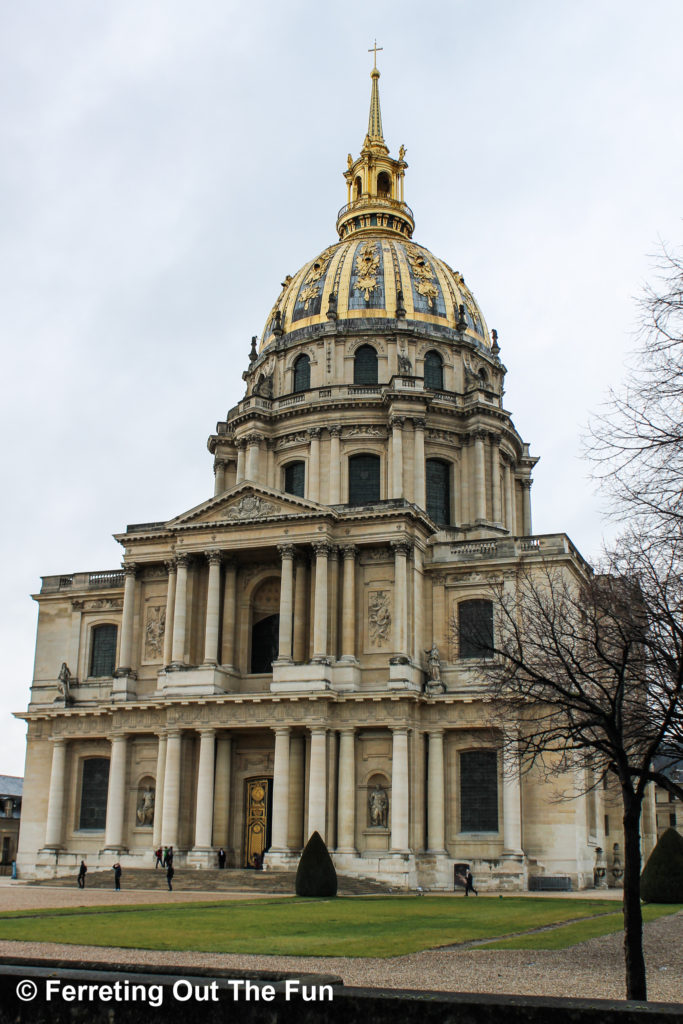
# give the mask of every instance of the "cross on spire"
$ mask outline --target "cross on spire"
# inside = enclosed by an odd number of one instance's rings
[[[368,52],[373,52],[374,56],[374,70],[378,69],[377,68],[376,61],[376,55],[378,51],[382,51],[384,47],[377,47],[376,39],[375,38],[373,48],[369,48]]]

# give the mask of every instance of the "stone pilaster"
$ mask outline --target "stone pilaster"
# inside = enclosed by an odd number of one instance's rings
[[[503,858],[510,860],[523,860],[521,828],[521,786],[519,753],[514,743],[508,738],[503,747]]]
[[[105,832],[105,850],[119,851],[124,848],[124,825],[127,759],[127,738],[124,734],[111,737],[111,752],[107,804]]]
[[[246,474],[246,440],[243,438],[239,438],[235,440],[235,446],[237,450],[236,484],[238,484],[244,481]]]
[[[307,661],[308,645],[307,620],[307,563],[305,559],[299,557],[295,562],[294,616],[293,635],[293,659],[295,663],[301,663]]]
[[[327,747],[327,729],[321,726],[311,727],[308,815],[306,842],[314,831],[318,831],[322,838],[326,840],[326,803],[327,781],[326,775]]]
[[[292,663],[292,657],[294,586],[293,570],[295,549],[291,544],[278,545],[278,551],[281,558],[281,576],[279,622],[279,638],[278,663]]]
[[[514,499],[512,477],[511,467],[509,459],[505,459],[503,463],[503,481],[505,512],[505,525],[508,531],[514,536],[516,532],[514,510]]]
[[[172,660],[172,648],[174,621],[174,612],[177,576],[175,559],[165,562],[165,566],[168,574],[167,591],[165,626],[163,646],[163,663],[165,667],[170,664]]]
[[[474,434],[474,513],[475,522],[482,522],[486,520],[486,475],[485,442],[486,435],[479,431]]]
[[[500,444],[501,440],[498,435],[490,435],[491,457],[492,489],[492,516],[494,522],[502,524],[503,512],[502,512],[501,489]]]
[[[282,726],[275,729],[275,741],[273,779],[273,807],[271,852],[278,854],[288,853],[289,806],[290,802],[290,789],[289,785],[290,767],[290,727]]]
[[[212,550],[204,552],[209,564],[209,574],[206,611],[204,661],[205,664],[216,665],[219,660],[218,644],[220,620],[220,584],[222,555],[220,551]]]
[[[229,831],[231,812],[230,804],[232,740],[230,734],[222,732],[217,735],[216,742],[213,827],[213,843],[216,848],[222,847],[227,850],[229,845]]]
[[[355,771],[355,732],[353,728],[340,730],[339,763],[337,805],[337,853],[355,854],[355,806],[356,794]]]
[[[426,509],[426,487],[425,474],[426,470],[425,453],[425,439],[426,419],[418,418],[413,420],[414,428],[414,484],[415,504],[422,509]]]
[[[391,850],[395,853],[409,853],[409,786],[408,731],[406,727],[392,729],[393,738],[392,743],[392,797],[391,820]]]
[[[194,850],[199,851],[211,851],[213,827],[215,736],[217,731],[213,728],[200,729],[200,746],[195,821],[195,839]]]
[[[214,474],[215,478],[214,485],[214,495],[220,495],[225,489],[225,476],[226,464],[224,460],[216,459],[214,462]]]
[[[185,653],[187,610],[187,578],[189,562],[189,555],[180,555],[177,559],[177,576],[174,613],[172,651],[172,664],[181,665],[185,663]]]
[[[155,800],[152,843],[155,851],[162,845],[163,798],[166,761],[166,749],[167,741],[166,734],[162,732],[158,736],[158,746],[155,785]]]
[[[247,448],[246,469],[245,467],[246,479],[256,483],[261,483],[260,466],[260,457],[261,443],[263,439],[262,435],[258,433],[251,433],[246,437]]]
[[[405,421],[405,417],[401,416],[395,416],[391,418],[392,438],[392,483],[391,498],[401,498],[403,495],[403,437],[402,433]]]
[[[428,796],[428,849],[430,853],[445,853],[445,838],[444,767],[444,729],[429,730],[428,739],[428,778],[427,782]]]
[[[408,594],[407,561],[412,545],[407,541],[395,541],[391,543],[394,551],[394,604],[393,643],[395,655],[406,656],[408,651]]]
[[[288,847],[291,851],[297,851],[302,848],[304,840],[304,811],[305,789],[305,736],[294,733],[290,738],[289,814]]]
[[[530,479],[521,480],[522,492],[523,520],[523,536],[532,536],[532,526],[531,507],[530,494],[532,483]]]
[[[51,850],[59,850],[63,844],[63,826],[65,795],[65,782],[67,743],[65,739],[58,738],[52,741],[52,760],[48,799],[47,815],[44,848]]]
[[[329,496],[328,500],[331,505],[340,503],[341,499],[341,458],[340,445],[341,427],[337,426],[328,427],[330,438],[329,488]]]
[[[307,495],[310,501],[317,502],[320,500],[320,440],[321,428],[317,427],[313,427],[308,430],[308,434],[310,441]]]
[[[118,676],[130,675],[133,671],[133,641],[137,566],[133,563],[128,563],[123,566],[125,576],[121,633],[119,652],[119,664],[115,673]]]
[[[182,734],[180,730],[167,730],[166,771],[165,769],[162,821],[162,844],[177,847],[178,843],[181,756]]]
[[[312,545],[316,556],[315,569],[315,593],[313,637],[314,641],[313,662],[323,661],[328,657],[327,644],[328,620],[328,559],[330,551],[330,545],[325,542],[317,542]]]
[[[356,589],[355,564],[357,549],[355,545],[344,545],[341,549],[343,557],[342,608],[342,641],[341,660],[356,664],[356,608],[355,593]]]
[[[235,631],[236,609],[236,583],[237,569],[234,559],[224,556],[224,589],[223,612],[222,647],[221,664],[227,667],[234,667],[235,661]]]

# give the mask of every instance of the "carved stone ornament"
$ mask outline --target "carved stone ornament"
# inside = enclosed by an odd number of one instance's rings
[[[377,591],[370,593],[368,605],[369,638],[371,646],[382,647],[388,642],[391,628],[390,596],[388,591]]]
[[[311,301],[319,296],[321,289],[320,281],[324,276],[331,258],[335,250],[334,245],[323,252],[313,264],[305,277],[304,282],[297,299],[297,304],[302,302],[306,311]]]
[[[362,291],[366,302],[369,302],[370,294],[375,288],[377,284],[377,275],[380,264],[380,250],[376,243],[368,241],[361,245],[355,260],[355,268],[357,279],[354,287],[354,291]]]
[[[102,598],[91,600],[73,600],[71,603],[73,611],[81,611],[121,610],[123,606],[122,599]]]
[[[435,283],[435,275],[429,263],[420,249],[413,245],[406,244],[405,250],[412,272],[415,289],[421,295],[426,298],[430,306],[434,306],[434,301],[438,295],[438,289]]]
[[[70,689],[71,673],[66,662],[62,662],[57,680],[57,687],[62,700],[66,706],[72,702],[72,698]],[[54,700],[59,701],[60,697]]]
[[[441,675],[441,664],[438,647],[435,642],[427,653],[428,655],[428,677],[424,692],[431,695],[445,692],[445,687]]]
[[[276,505],[261,498],[255,495],[251,494],[242,497],[237,504],[229,509],[222,518],[227,521],[247,521],[266,517],[278,513],[279,509]]]
[[[372,425],[367,424],[367,425],[360,424],[344,431],[344,437],[348,438],[357,436],[362,437],[384,437],[385,433],[383,429]]]
[[[377,783],[368,795],[368,814],[370,827],[377,827],[386,828],[388,825],[388,820],[389,800],[385,789]]]
[[[139,790],[136,808],[136,822],[139,827],[151,827],[154,821],[155,801],[155,789],[150,786],[148,786],[143,789]]]
[[[145,631],[144,656],[146,660],[153,661],[161,659],[163,648],[163,640],[165,631],[166,611],[165,606],[152,606],[147,608]]]

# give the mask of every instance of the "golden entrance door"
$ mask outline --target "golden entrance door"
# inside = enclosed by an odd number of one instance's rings
[[[267,777],[246,780],[245,808],[246,812],[245,817],[244,867],[253,867],[253,859],[255,853],[261,855],[270,846],[271,838],[271,797],[272,779]]]

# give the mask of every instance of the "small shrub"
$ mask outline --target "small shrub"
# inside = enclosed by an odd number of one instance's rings
[[[302,853],[297,870],[295,886],[297,896],[314,897],[324,897],[337,896],[337,875],[326,845],[316,830],[311,836]]]
[[[683,903],[683,838],[674,828],[669,828],[663,834],[649,857],[641,876],[641,896],[645,901],[655,903]]]

